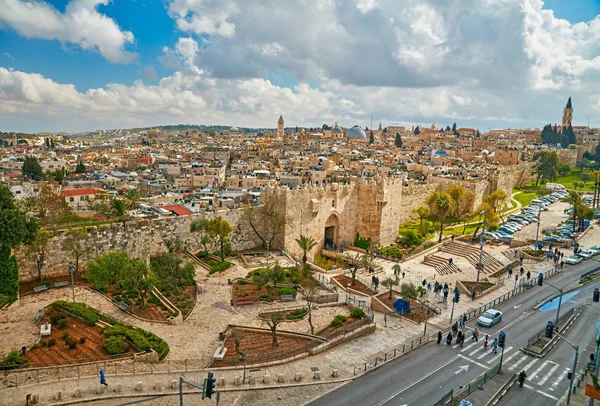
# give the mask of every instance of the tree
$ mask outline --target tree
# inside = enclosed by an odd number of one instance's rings
[[[590,174],[586,172],[587,173],[582,173],[580,176],[581,181],[583,181],[585,185],[586,180],[587,181],[589,181],[591,179],[591,175]]]
[[[51,225],[63,223],[66,220],[72,215],[72,209],[64,200],[59,190],[49,184],[46,183],[41,186],[36,199],[36,209],[38,217],[42,223]]]
[[[283,320],[283,316],[279,313],[269,313],[269,318],[265,321],[270,329],[272,334],[272,346],[274,347],[278,347],[277,336],[277,327]]]
[[[557,153],[554,151],[541,151],[534,154],[533,159],[536,162],[534,166],[534,173],[536,176],[536,187],[541,179],[542,184],[546,183],[548,180],[553,181],[558,178],[558,173],[559,161]]]
[[[574,180],[573,185],[574,190],[581,189],[585,186],[584,182],[576,181],[575,182]]]
[[[29,246],[27,250],[28,254],[31,255],[35,262],[38,273],[38,278],[41,282],[42,278],[42,269],[46,262],[47,256],[48,245],[53,236],[51,232],[43,229],[39,229],[36,234],[35,237]]]
[[[156,282],[156,278],[153,272],[149,268],[146,261],[135,259],[131,262],[131,267],[127,273],[123,275],[123,279],[122,283],[125,288],[130,291],[139,291],[141,303],[139,307],[143,309],[145,306],[145,301],[146,297],[152,290]]]
[[[394,264],[392,267],[393,272],[394,270],[394,275],[399,275],[401,272],[401,266],[398,264]]]
[[[303,255],[302,256],[303,269],[304,268],[306,267],[307,259],[307,255],[317,244],[313,237],[312,236],[308,237],[301,235],[299,239],[295,239],[298,245],[302,251]]]
[[[140,193],[139,189],[129,189],[126,195],[126,202],[127,200],[126,208],[129,210],[134,210],[142,199],[141,193]]]
[[[465,189],[459,185],[450,185],[446,191],[450,196],[452,200],[453,205],[451,213],[454,216],[459,216],[460,212],[461,205],[462,199],[465,193]]]
[[[105,193],[95,195],[94,199],[87,203],[90,209],[95,212],[99,215],[105,218],[109,218],[113,217],[114,212],[112,204],[112,199]]]
[[[568,194],[562,201],[567,203],[571,205],[573,209],[573,232],[577,232],[576,227],[579,209],[584,205],[584,200],[581,192],[569,191]]]
[[[251,207],[244,212],[244,220],[248,223],[255,234],[263,243],[267,249],[267,267],[268,265],[268,255],[269,250],[273,245],[274,240],[285,231],[286,221],[285,213],[281,210],[284,205],[279,196],[274,194],[265,197],[263,204],[257,207]]]
[[[450,127],[451,126],[446,126],[445,131],[445,132],[449,132],[452,131]]]
[[[181,287],[190,286],[195,285],[194,277],[195,273],[195,266],[191,261],[184,264],[182,259],[174,252],[166,252],[158,256],[151,258],[150,264],[150,268],[156,275],[157,286],[161,292],[175,290],[178,294]]]
[[[477,129],[476,136],[478,138],[482,137],[481,136],[479,129]]]
[[[452,130],[451,129],[452,133],[452,134],[457,135],[457,127],[456,123],[453,123]]]
[[[118,218],[121,218],[125,216],[127,210],[125,202],[123,200],[117,199],[116,198],[111,200],[112,215]]]
[[[375,140],[373,133],[373,131],[370,131],[369,140],[369,144],[373,144]]]
[[[368,268],[371,264],[373,259],[370,255],[366,254],[362,254],[358,252],[354,253],[346,252],[343,257],[342,260],[346,261],[350,265],[350,272],[352,276],[351,286],[355,286],[356,274],[360,268]]]
[[[196,219],[191,223],[190,228],[191,233],[197,233],[201,235],[200,243],[203,245],[205,254],[208,254],[208,249],[207,247],[210,241],[210,238],[207,233],[207,229],[208,219]]]
[[[420,225],[422,225],[425,218],[431,214],[430,209],[426,206],[421,206],[416,209],[413,210],[414,213],[418,216],[420,221]]]
[[[24,178],[28,177],[37,180],[41,180],[44,176],[42,167],[41,166],[35,157],[25,157],[25,159],[22,168],[22,174]]]
[[[132,272],[133,264],[133,259],[125,252],[116,251],[103,254],[94,258],[87,264],[86,277],[93,285],[95,287],[101,290],[105,289],[108,284],[116,283],[118,285],[121,283],[126,275]]]
[[[398,148],[402,148],[403,145],[401,135],[397,132],[396,131],[395,138],[395,146]]]
[[[306,303],[308,314],[308,321],[310,328],[311,334],[314,334],[314,327],[312,323],[312,308],[320,291],[320,287],[317,282],[312,278],[310,282],[307,286],[304,286],[304,292],[303,292]]]
[[[73,229],[69,229],[66,235],[66,238],[63,247],[65,250],[71,252],[75,260],[75,272],[78,273],[79,271],[79,265],[80,259],[84,258],[90,251],[90,247],[88,243],[89,239],[89,236],[85,228],[77,228]]]
[[[446,217],[450,212],[453,204],[452,198],[447,192],[442,192],[434,191],[426,198],[426,202],[430,209],[432,214],[436,217],[439,224],[439,237],[438,242],[441,242],[443,237],[443,230]]]
[[[11,302],[17,299],[19,290],[19,265],[16,257],[12,254],[11,250],[22,244],[31,242],[35,236],[38,227],[37,223],[34,219],[27,217],[25,213],[19,209],[15,203],[14,198],[10,189],[6,184],[0,183],[0,295],[5,297]]]
[[[393,277],[389,276],[382,281],[382,285],[389,288],[389,292],[388,299],[392,300],[393,288],[394,286],[398,286],[400,282],[400,278],[396,275]]]
[[[575,166],[580,169],[580,175],[583,175],[583,170],[589,166],[590,165],[590,161],[588,159],[582,158],[581,160],[577,161]]]
[[[78,161],[76,168],[74,173],[84,173],[86,172],[86,168],[83,162],[82,161]]]
[[[219,243],[221,256],[221,261],[225,261],[225,246],[228,241],[229,234],[231,233],[232,229],[228,222],[220,216],[206,222],[206,230],[209,237],[215,240]]]
[[[414,130],[414,135],[419,135],[421,131],[418,125],[417,125]]]
[[[597,209],[599,200],[600,194],[600,171],[597,170],[592,172],[592,180],[594,184],[594,192],[593,194],[592,207]]]

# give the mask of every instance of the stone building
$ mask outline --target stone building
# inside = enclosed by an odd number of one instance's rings
[[[568,127],[572,125],[573,114],[574,110],[572,106],[572,101],[570,96],[567,103],[563,111],[562,125],[561,128],[563,128]]]

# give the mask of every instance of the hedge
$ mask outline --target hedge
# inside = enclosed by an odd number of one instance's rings
[[[221,272],[226,269],[231,265],[231,262],[227,261],[219,261],[210,264],[210,269],[209,274],[218,273],[216,272]]]
[[[129,345],[122,336],[110,336],[103,339],[102,342],[103,346],[110,355],[124,354],[129,349]]]
[[[120,323],[115,324],[117,325],[103,329],[103,334],[109,336],[123,336],[133,343],[134,346],[141,351],[148,351],[152,349],[158,353],[159,357],[163,358],[168,354],[169,350],[168,344],[159,337],[150,332]]]
[[[117,320],[109,316],[104,315],[100,313],[95,309],[88,306],[84,303],[73,303],[61,300],[59,300],[53,303],[54,307],[61,309],[81,318],[89,324],[87,325],[93,326],[100,320],[109,324],[116,324]]]

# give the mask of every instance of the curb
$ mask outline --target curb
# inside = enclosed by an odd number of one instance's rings
[[[486,406],[495,406],[508,392],[517,380],[517,375],[515,372],[512,377],[499,389],[485,405]]]
[[[556,346],[559,341],[559,337],[555,335],[548,344],[546,344],[540,353],[536,353],[531,351],[524,347],[519,349],[529,355],[538,358],[543,358],[550,351]],[[567,322],[564,329],[559,334],[563,335],[567,332],[577,319],[583,312],[584,308],[582,307],[578,313],[570,318]]]
[[[130,394],[124,393],[72,400],[55,403],[49,403],[48,406],[54,406],[73,405],[97,401],[124,398],[128,398],[170,396],[177,396],[179,393],[177,389],[175,392],[155,392],[142,394],[140,393],[132,393]],[[344,383],[352,380],[352,378],[344,378],[331,381],[316,382],[293,384],[285,384],[269,386],[253,387],[246,387],[223,389],[216,390],[218,392],[236,392],[252,390],[260,390],[301,387],[328,384],[333,384]],[[195,394],[201,394],[203,391],[197,390],[182,391],[184,395]],[[337,388],[333,388],[326,393],[336,389]],[[319,397],[323,396],[323,392]]]

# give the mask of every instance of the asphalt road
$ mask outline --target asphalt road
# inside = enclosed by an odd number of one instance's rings
[[[386,406],[416,405],[421,406],[432,405],[448,392],[467,384],[499,361],[499,356],[483,349],[481,338],[478,343],[467,341],[463,347],[432,343],[374,370],[309,404],[313,406],[359,405]],[[536,311],[531,309],[538,303],[556,295],[556,290],[547,285],[541,287],[537,286],[496,308],[504,313],[502,321],[490,329],[480,329],[482,335],[488,333],[493,340],[502,329],[507,335],[503,369],[511,372],[527,368],[528,375],[538,372],[527,384],[533,389],[526,388],[531,395],[532,403],[521,403],[521,399],[517,404],[540,405],[554,404],[567,386],[566,379],[559,379],[565,368],[572,368],[573,350],[560,344],[543,360],[523,355],[519,350],[533,334],[545,327],[548,320],[554,320],[556,310]],[[600,304],[595,304],[595,308],[588,307],[569,333],[576,340],[583,336],[586,340],[595,337],[597,317]],[[565,266],[564,271],[548,280],[555,286],[564,287],[578,278],[580,274],[598,266],[598,261],[588,260],[574,266]],[[579,290],[586,290],[581,295],[576,294],[561,305],[561,313],[582,304],[587,295],[591,298],[593,287],[600,286],[600,281]],[[544,368],[538,369],[548,358],[557,364],[545,363]],[[539,384],[547,375],[547,367],[553,370],[546,380]],[[466,330],[475,326],[475,321],[471,321]],[[549,379],[557,373],[559,378]],[[582,356],[587,360],[589,352]],[[541,396],[538,389],[547,394]],[[585,320],[596,320],[593,324]]]

